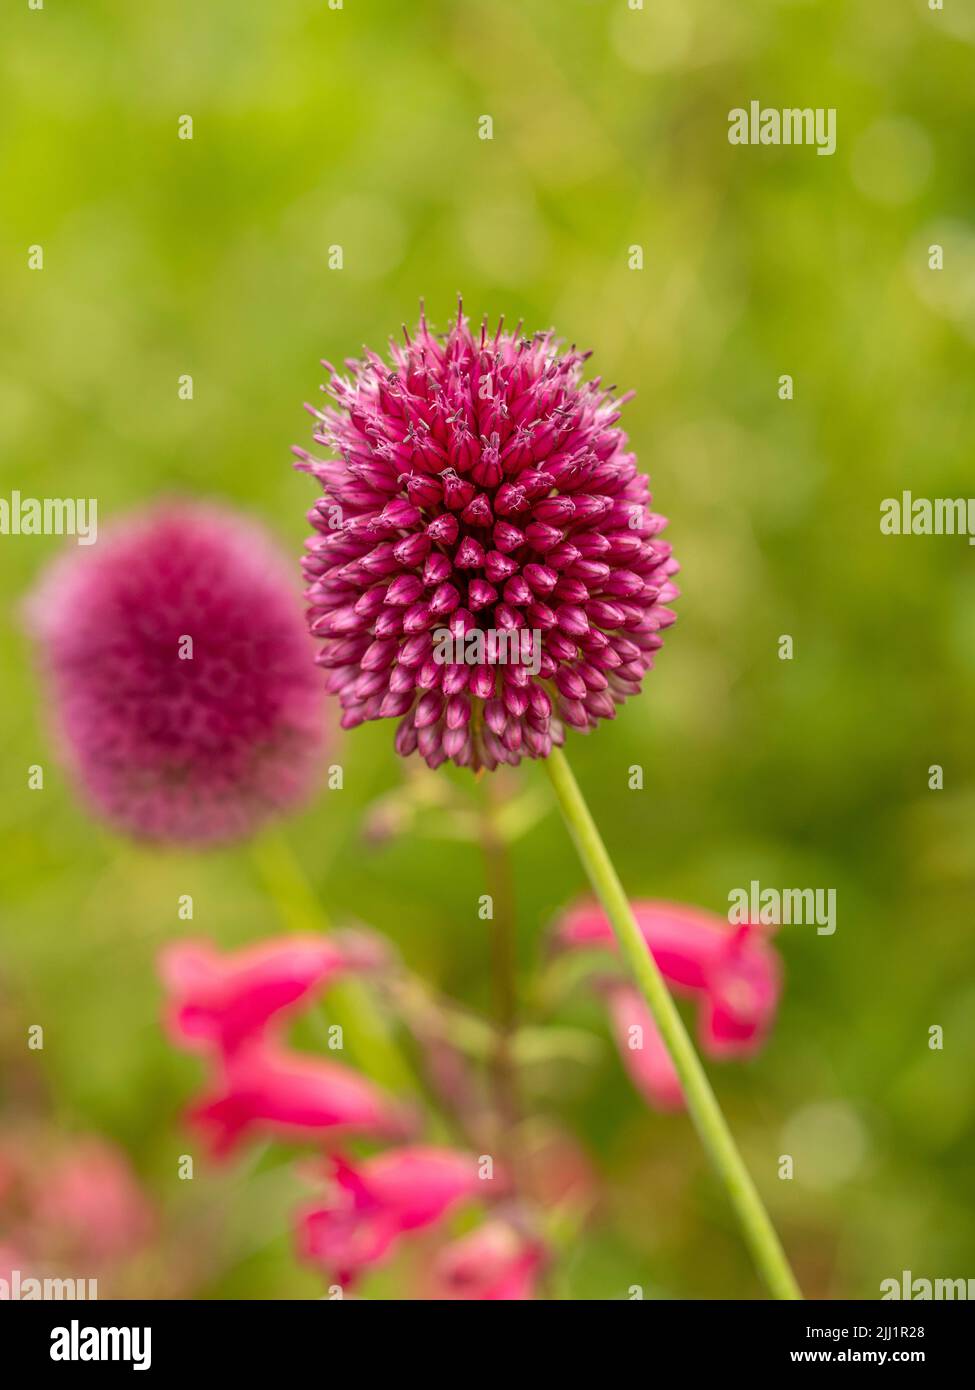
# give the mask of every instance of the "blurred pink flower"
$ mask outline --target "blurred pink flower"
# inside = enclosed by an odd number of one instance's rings
[[[167,946],[159,955],[158,970],[169,991],[166,1015],[167,1032],[175,1045],[197,1050],[217,1049],[228,1054],[262,1034],[272,1018],[279,1018],[346,972],[380,965],[384,956],[378,941],[363,933],[338,933],[328,936],[295,936],[269,940],[223,955],[207,941],[184,941]]]
[[[489,1181],[480,1176],[477,1157],[450,1149],[418,1146],[393,1149],[355,1165],[339,1157],[333,1158],[333,1181],[326,1199],[306,1206],[298,1215],[298,1246],[301,1257],[318,1266],[344,1285],[359,1272],[381,1261],[400,1235],[437,1223],[456,1203],[482,1195],[502,1183],[497,1175]]]
[[[529,1239],[507,1222],[495,1219],[486,1222],[472,1232],[452,1242],[441,1250],[434,1264],[431,1298],[445,1300],[521,1301],[531,1299],[535,1291],[535,1283],[543,1262],[543,1251],[540,1242]]]
[[[411,1127],[407,1115],[366,1078],[338,1062],[292,1051],[261,1040],[237,1047],[217,1068],[217,1092],[201,1100],[190,1112],[189,1121],[207,1136],[215,1156],[229,1155],[245,1138],[270,1134],[289,1139],[306,1139],[310,1136],[359,1134],[401,1140]]]
[[[32,1125],[6,1132],[0,1140],[0,1263],[9,1262],[6,1270],[0,1267],[0,1277],[7,1278],[10,1268],[18,1268],[24,1277],[72,1266],[77,1270],[87,1268],[100,1278],[144,1247],[156,1228],[156,1209],[141,1186],[124,1152],[112,1142],[94,1135],[68,1139],[52,1136],[49,1129]]]
[[[632,903],[637,923],[662,974],[676,993],[694,998],[698,1002],[700,1038],[705,1052],[716,1057],[746,1056],[762,1046],[774,1019],[782,986],[781,963],[763,928],[747,924],[732,929],[722,918],[703,910],[665,902],[646,900]],[[599,905],[586,902],[567,911],[555,926],[556,943],[569,947],[602,946],[615,949],[615,938],[609,922]]]
[[[204,844],[246,836],[270,816],[295,806],[312,788],[321,740],[323,703],[311,645],[286,566],[264,532],[230,510],[172,502],[120,522],[91,548],[66,554],[50,570],[25,606],[26,620],[39,641],[63,744],[78,778],[96,810],[122,831],[151,840]]]
[[[614,982],[606,990],[612,1028],[622,1060],[635,1086],[653,1108],[660,1110],[678,1110],[684,1108],[684,1097],[679,1077],[655,1022],[639,991],[634,987],[622,982]]]
[[[96,1138],[87,1138],[77,1141],[37,1177],[33,1184],[32,1227],[42,1249],[56,1246],[80,1259],[104,1260],[121,1258],[142,1246],[155,1228],[154,1210],[134,1176],[126,1157],[115,1146]]]

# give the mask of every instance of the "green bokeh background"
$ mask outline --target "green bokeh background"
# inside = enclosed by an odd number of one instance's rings
[[[971,733],[975,670],[975,553],[961,537],[883,537],[877,522],[885,496],[968,496],[975,420],[975,165],[971,100],[975,15],[964,3],[788,0],[556,0],[304,0],[100,0],[19,0],[0,18],[0,450],[4,494],[97,496],[101,521],[169,490],[222,499],[262,518],[297,557],[313,492],[290,468],[289,446],[310,436],[301,402],[317,398],[321,356],[338,361],[415,319],[419,297],[442,328],[462,290],[467,312],[548,327],[595,351],[592,370],[636,393],[625,420],[682,565],[680,616],[641,698],[569,753],[629,889],[725,911],[730,889],[747,884],[836,888],[838,931],[781,930],[788,988],[770,1045],[753,1063],[712,1069],[720,1096],[809,1295],[877,1298],[881,1278],[975,1276],[972,1146],[975,985],[971,970],[975,790]],[[299,1187],[276,1151],[249,1167],[176,1182],[176,1158],[189,1143],[178,1118],[199,1070],[160,1039],[154,952],[179,933],[177,896],[194,895],[194,930],[229,946],[279,930],[282,917],[250,848],[199,857],[138,850],[108,835],[79,805],[55,760],[17,605],[61,541],[0,536],[3,889],[0,959],[7,1117],[23,1102],[24,1068],[42,1069],[52,1120],[65,1131],[102,1131],[124,1144],[164,1212],[169,1236],[146,1288],[230,1296],[315,1296],[319,1282],[293,1263],[286,1218]],[[635,1097],[609,1044],[588,1067],[566,1064],[537,1105],[578,1132],[599,1176],[603,1197],[556,1275],[561,1296],[754,1297],[762,1292],[686,1118],[652,1115]],[[390,934],[415,970],[474,1006],[489,1004],[487,940],[475,906],[484,881],[477,849],[413,834],[373,852],[361,845],[361,818],[402,777],[387,725],[371,725],[341,746],[345,783],[283,829],[292,852],[334,920],[355,916]],[[520,967],[525,992],[540,968],[544,925],[584,885],[554,810],[516,846]],[[836,107],[838,151],[729,146],[727,112],[755,98],[767,106]],[[410,1267],[398,1263],[371,1288],[408,1297]],[[604,1032],[599,1009],[577,997],[565,1017]],[[26,1024],[44,1024],[46,1049],[23,1060]],[[45,765],[44,792],[26,790],[29,763]],[[646,790],[626,789],[630,764],[646,767]],[[777,1179],[781,1153],[794,1155],[796,1178]],[[44,271],[26,268],[32,244],[44,246]],[[931,244],[944,245],[944,270],[927,268]],[[525,764],[523,778],[545,792],[544,771]],[[778,399],[783,373],[795,377],[795,400]],[[191,403],[176,396],[182,373],[195,380]],[[193,141],[176,138],[182,114],[193,115]],[[944,767],[944,790],[928,789],[930,765]],[[333,244],[344,247],[344,270],[327,268]],[[794,659],[779,660],[780,635],[793,636]],[[944,1027],[944,1050],[928,1049],[933,1024]]]

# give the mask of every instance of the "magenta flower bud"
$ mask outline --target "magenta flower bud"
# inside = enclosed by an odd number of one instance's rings
[[[600,600],[593,600],[586,607],[587,614],[592,622],[606,629],[617,628],[621,626],[624,620],[623,610],[619,606]]]
[[[441,686],[443,667],[431,659],[423,663],[415,677],[415,683],[418,688],[424,690],[434,690]]]
[[[433,612],[431,604],[420,602],[411,606],[403,616],[403,632],[409,634],[415,634],[425,631],[430,625],[433,618]],[[400,662],[403,659],[401,653]]]
[[[386,640],[376,640],[369,646],[361,658],[360,665],[363,670],[386,670],[394,660],[398,643],[393,639]]]
[[[535,551],[541,554],[551,550],[563,540],[563,532],[554,527],[534,520],[525,529],[525,538]]]
[[[425,531],[433,543],[450,545],[456,540],[459,533],[459,524],[455,516],[445,513],[437,517],[429,523]]]
[[[526,620],[529,627],[535,629],[546,631],[556,626],[556,614],[547,604],[536,602],[530,602],[525,610]]]
[[[443,498],[443,488],[439,479],[421,474],[403,475],[403,485],[410,500],[419,508],[434,506]]]
[[[629,570],[623,569],[611,574],[603,584],[603,592],[613,597],[628,598],[640,593],[643,588],[643,582],[640,576]]]
[[[414,602],[424,591],[423,581],[412,573],[399,576],[392,581],[387,590],[384,602],[389,605],[405,606]]]
[[[26,616],[39,641],[61,740],[78,782],[96,810],[119,830],[147,839],[200,845],[247,836],[270,816],[290,809],[310,792],[318,765],[322,726],[322,694],[312,643],[303,628],[286,566],[261,530],[231,512],[196,504],[172,503],[118,523],[94,548],[76,551],[57,562],[26,605]],[[362,630],[365,644],[345,651],[353,672],[368,643],[372,597],[365,615],[355,612],[371,585],[340,587],[324,609],[313,598],[309,617],[327,652],[342,649],[348,634]]]
[[[549,565],[558,570],[570,569],[581,558],[580,551],[572,544],[564,542],[551,548],[546,555],[546,560]]]
[[[489,501],[486,495],[482,493],[474,497],[461,514],[461,520],[471,527],[486,528],[492,525],[494,519]]]
[[[474,669],[470,682],[472,694],[481,700],[488,700],[494,693],[496,686],[496,677],[494,669],[489,666],[479,666]]]
[[[424,564],[423,577],[424,584],[429,587],[436,586],[448,579],[453,572],[453,566],[449,557],[439,551],[430,555]]]
[[[416,332],[392,347],[388,366],[373,352],[329,381],[332,404],[314,412],[317,442],[330,452],[324,460],[298,449],[298,467],[316,479],[323,495],[309,515],[314,531],[304,563],[310,619],[330,692],[340,697],[346,726],[398,713],[397,752],[418,752],[434,767],[448,759],[474,769],[546,755],[564,741],[563,723],[589,730],[639,687],[672,616],[676,565],[659,535],[665,520],[649,510],[649,488],[618,424],[621,404],[597,383],[582,380],[587,354],[563,347],[552,335],[473,331],[461,312],[446,336],[432,334],[423,318]],[[484,644],[445,655],[434,650],[435,629],[446,625],[455,639],[482,633]]]
[[[443,706],[443,701],[440,695],[432,692],[422,695],[417,705],[415,715],[415,724],[418,729],[423,729],[436,723],[440,716]]]
[[[471,581],[469,588],[469,600],[471,608],[475,611],[486,607],[497,599],[497,590],[486,581],[478,578]]]
[[[524,534],[515,526],[503,521],[496,524],[493,531],[494,544],[499,551],[506,554],[515,550],[524,544],[525,540]]]
[[[585,635],[589,628],[589,622],[585,612],[582,608],[573,605],[563,604],[556,609],[556,620],[560,629],[569,636],[580,637]]]
[[[396,561],[405,566],[410,567],[422,562],[431,550],[432,542],[429,537],[421,533],[414,533],[393,547],[392,554]]]
[[[469,700],[461,695],[455,695],[447,702],[446,713],[446,724],[448,729],[456,729],[463,728],[469,721],[471,712]]]
[[[495,488],[500,482],[502,475],[501,463],[496,449],[487,448],[483,451],[481,459],[474,467],[472,471],[472,478],[479,486],[487,488]]]
[[[506,481],[496,492],[494,502],[494,509],[497,515],[504,517],[524,513],[530,504],[524,489],[516,484]]]
[[[388,607],[375,618],[375,633],[378,639],[399,635],[404,629],[404,614],[401,608]]]
[[[558,574],[548,566],[534,562],[530,562],[524,566],[523,571],[525,578],[535,592],[542,595],[550,594],[558,582]]]
[[[582,580],[561,575],[553,591],[553,597],[569,604],[583,604],[588,598],[588,588]]]
[[[461,600],[460,591],[452,584],[444,582],[435,589],[430,600],[429,607],[431,612],[438,615],[450,613],[457,608]]]
[[[492,732],[499,736],[503,733],[507,720],[504,704],[498,698],[491,698],[485,703],[484,710],[485,721]]]
[[[516,575],[505,584],[503,592],[505,602],[510,605],[517,606],[531,604],[533,596],[530,588],[522,575]]]
[[[516,561],[496,550],[491,550],[486,555],[484,568],[487,579],[494,584],[500,582],[517,572],[518,566]]]
[[[445,695],[450,696],[466,690],[471,681],[472,675],[472,668],[466,665],[454,664],[445,668],[442,683],[442,688]]]
[[[452,469],[446,469],[442,475],[445,504],[452,511],[459,511],[467,507],[477,493],[473,483],[460,477]]]
[[[485,554],[482,546],[472,536],[465,536],[455,552],[454,562],[457,569],[483,569],[485,562]]]
[[[398,529],[415,526],[420,520],[421,512],[413,503],[406,499],[401,499],[388,504],[380,514],[380,521],[390,528]]]

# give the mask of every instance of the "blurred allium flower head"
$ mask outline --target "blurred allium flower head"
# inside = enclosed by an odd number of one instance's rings
[[[568,726],[587,731],[638,690],[674,614],[665,605],[678,593],[670,579],[677,567],[660,535],[666,520],[650,510],[650,491],[618,422],[621,402],[598,380],[582,381],[587,353],[564,348],[550,331],[525,338],[520,329],[472,332],[461,310],[445,338],[431,333],[424,318],[402,346],[391,342],[389,362],[369,351],[343,375],[329,364],[331,405],[315,410],[315,443],[339,456],[323,461],[298,448],[299,468],[314,474],[325,492],[309,515],[315,530],[304,562],[312,632],[323,642],[318,661],[327,671],[327,689],[340,697],[345,728],[380,718],[397,718],[396,749],[405,756],[416,750],[434,767],[447,760],[477,769],[548,755]],[[437,635],[446,629],[454,638],[450,647]]]
[[[284,563],[263,532],[230,511],[175,502],[127,520],[100,539],[96,548],[71,554],[57,563],[29,600],[26,611],[49,674],[62,739],[77,776],[97,810],[117,828],[144,838],[191,843],[224,841],[246,835],[268,816],[293,806],[311,787],[321,735],[322,702],[312,650]]]

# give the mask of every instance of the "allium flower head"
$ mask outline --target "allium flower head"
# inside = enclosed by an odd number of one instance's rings
[[[300,468],[316,476],[325,493],[309,515],[316,532],[304,561],[312,632],[323,642],[318,661],[327,671],[327,689],[340,697],[345,728],[379,718],[398,718],[396,749],[405,755],[417,750],[434,767],[447,760],[475,768],[547,756],[568,726],[587,731],[638,690],[674,614],[664,605],[676,595],[670,546],[659,538],[666,520],[651,511],[648,484],[618,424],[620,400],[598,380],[582,381],[586,353],[564,349],[552,333],[471,331],[461,309],[446,338],[431,333],[422,315],[417,333],[391,345],[389,362],[370,351],[343,375],[326,362],[334,404],[316,411],[315,442],[339,456],[323,461],[299,449]]]
[[[260,530],[232,513],[198,505],[170,504],[129,520],[99,540],[96,548],[72,554],[56,564],[26,606],[31,627],[41,640],[66,750],[81,782],[98,811],[121,830],[149,839],[204,843],[244,836],[269,815],[290,807],[310,788],[321,734],[321,694],[311,646],[281,558]]]

